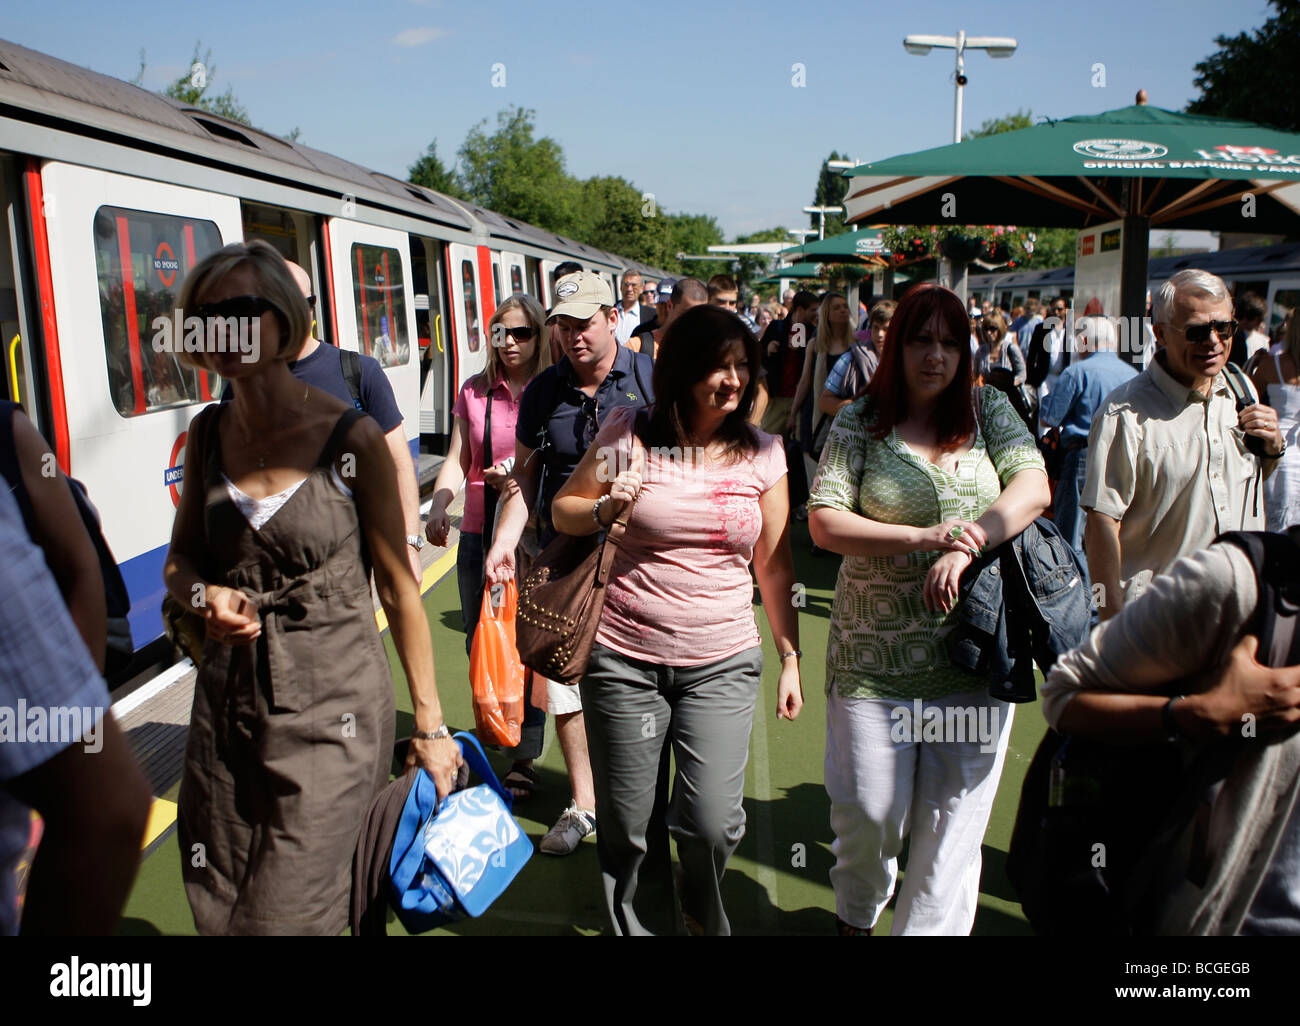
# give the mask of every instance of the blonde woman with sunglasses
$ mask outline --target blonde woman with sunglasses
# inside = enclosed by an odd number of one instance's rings
[[[457,554],[458,579],[467,652],[478,622],[484,583],[484,554],[490,546],[498,494],[512,470],[516,425],[521,397],[528,382],[550,363],[550,346],[545,343],[545,314],[536,299],[518,293],[499,304],[489,322],[486,370],[464,382],[453,410],[454,426],[448,454],[437,478],[425,535],[434,546],[446,545],[450,528],[449,505],[462,486],[467,488]],[[507,752],[515,762],[504,782],[518,798],[527,797],[537,785],[531,762],[540,754],[545,715],[528,703],[520,746]]]

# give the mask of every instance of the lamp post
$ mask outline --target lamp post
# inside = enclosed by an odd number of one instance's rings
[[[815,213],[819,215],[819,231],[818,229],[819,240],[824,238],[825,216],[829,213],[844,213],[843,207],[839,206],[809,206],[803,208],[803,211],[810,214]]]
[[[991,57],[1001,59],[1010,58],[1018,47],[1017,39],[1005,37],[967,37],[965,31],[961,30],[956,37],[916,34],[906,36],[903,44],[908,53],[919,56],[926,56],[932,48],[955,49],[955,82],[954,143],[961,143],[963,88],[968,81],[964,71],[964,54],[967,49],[986,49]]]

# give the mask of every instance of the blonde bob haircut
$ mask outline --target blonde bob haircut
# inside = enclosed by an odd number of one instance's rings
[[[504,370],[500,355],[500,346],[493,343],[496,337],[496,325],[502,321],[506,313],[517,310],[523,315],[527,324],[535,329],[534,341],[534,353],[528,372],[529,380],[551,364],[551,348],[545,313],[541,305],[531,296],[517,292],[497,306],[488,323],[486,336],[488,341],[486,364],[480,383],[484,389],[496,385],[504,376]]]
[[[184,279],[175,307],[186,317],[212,286],[240,267],[246,265],[250,268],[257,283],[257,295],[275,305],[281,336],[275,359],[292,360],[311,331],[312,318],[309,307],[281,254],[269,244],[261,240],[253,240],[247,243],[233,243],[201,260]],[[176,354],[186,363],[204,370],[210,370],[205,361],[207,354],[200,352],[184,352]]]

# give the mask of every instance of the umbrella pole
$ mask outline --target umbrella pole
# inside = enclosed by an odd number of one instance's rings
[[[1142,319],[1146,313],[1146,302],[1150,220],[1146,217],[1130,215],[1123,218],[1121,270],[1120,316],[1124,318],[1124,324],[1135,330],[1127,330],[1128,343],[1124,357],[1137,368],[1141,368],[1143,343],[1146,338]]]

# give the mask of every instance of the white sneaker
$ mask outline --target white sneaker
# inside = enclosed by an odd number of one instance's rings
[[[573,801],[539,843],[539,847],[542,852],[554,855],[567,855],[575,850],[584,837],[594,833],[596,829],[596,820],[594,812],[579,809]]]

